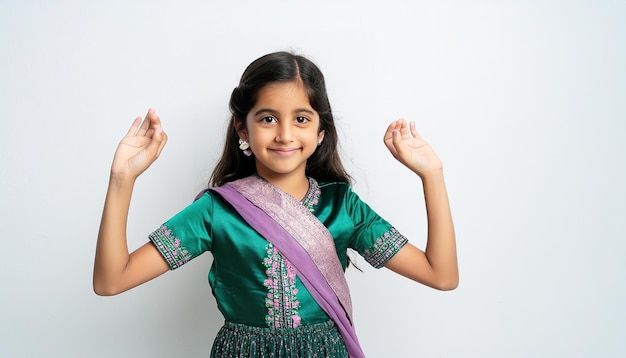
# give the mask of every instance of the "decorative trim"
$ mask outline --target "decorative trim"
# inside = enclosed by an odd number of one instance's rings
[[[268,221],[267,228],[273,224],[278,224],[280,230],[284,230],[286,236],[278,236],[270,240],[267,235],[275,235],[268,232],[262,235],[275,244],[279,243],[278,249],[284,254],[286,250],[292,250],[291,255],[308,255],[311,263],[318,267],[309,266],[311,277],[323,279],[334,294],[338,299],[342,313],[347,313],[347,317],[351,321],[352,307],[349,289],[342,266],[336,252],[335,242],[327,227],[306,207],[292,196],[281,190],[265,180],[257,176],[251,176],[233,181],[223,185],[227,189],[232,189],[253,204],[250,208],[256,208],[261,213],[254,213],[262,217],[269,216],[272,220]],[[292,260],[302,277],[306,276],[298,265],[302,263]],[[308,189],[314,194],[318,190],[311,190],[311,184]],[[246,221],[254,220],[251,216]]]
[[[296,286],[296,270],[291,263],[282,256],[272,243],[268,243],[265,247],[267,251],[267,255],[262,264],[266,267],[266,272],[267,277],[264,281],[264,285],[268,290],[267,296],[265,300],[265,305],[268,310],[266,317],[266,322],[269,327],[278,328],[297,328],[300,324],[301,318],[298,313],[300,303],[297,297],[298,290]]]
[[[321,189],[320,189],[317,181],[313,178],[309,178],[309,188],[307,193],[301,201],[301,202],[309,211],[313,212],[318,203],[319,203],[319,199],[321,195]]]
[[[178,268],[192,259],[192,254],[182,245],[180,241],[167,226],[163,225],[149,235],[149,238],[155,245],[167,261],[171,270]]]
[[[392,227],[378,238],[374,244],[363,252],[363,258],[375,268],[381,268],[409,241],[393,227]]]

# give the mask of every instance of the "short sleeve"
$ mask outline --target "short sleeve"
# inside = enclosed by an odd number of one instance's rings
[[[381,268],[409,241],[402,234],[373,210],[364,202],[351,190],[347,190],[345,200],[346,208],[353,222],[355,230],[351,242],[350,246],[362,255],[367,262],[376,268]]]
[[[213,199],[211,193],[206,193],[163,224],[148,236],[169,264],[171,270],[178,268],[206,251],[209,251],[211,246],[211,230]]]

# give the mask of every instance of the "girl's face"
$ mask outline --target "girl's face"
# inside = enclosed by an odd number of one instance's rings
[[[323,139],[324,131],[319,132],[320,122],[318,113],[311,107],[305,87],[299,80],[290,82],[269,84],[259,91],[256,103],[246,117],[246,128],[238,132],[240,138],[248,141],[255,158],[257,173],[268,180],[282,178],[293,175],[297,178],[304,177],[307,160],[314,152]]]

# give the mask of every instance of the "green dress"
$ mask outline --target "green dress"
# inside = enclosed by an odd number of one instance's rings
[[[344,344],[334,324],[311,296],[298,277],[294,268],[273,246],[243,221],[237,212],[217,194],[209,191],[177,214],[148,236],[165,258],[173,270],[208,250],[213,254],[213,261],[208,278],[219,309],[226,321],[213,344],[212,357],[347,357]],[[344,270],[348,264],[347,248],[354,249],[376,268],[380,268],[407,243],[407,239],[363,202],[346,183],[319,183],[311,178],[309,190],[301,202],[326,226],[334,238],[337,254]]]

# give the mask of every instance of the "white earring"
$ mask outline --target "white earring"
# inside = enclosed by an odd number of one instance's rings
[[[251,156],[252,152],[251,152],[249,143],[245,140],[241,139],[239,139],[239,149],[241,149],[242,150],[244,155],[248,157]]]

